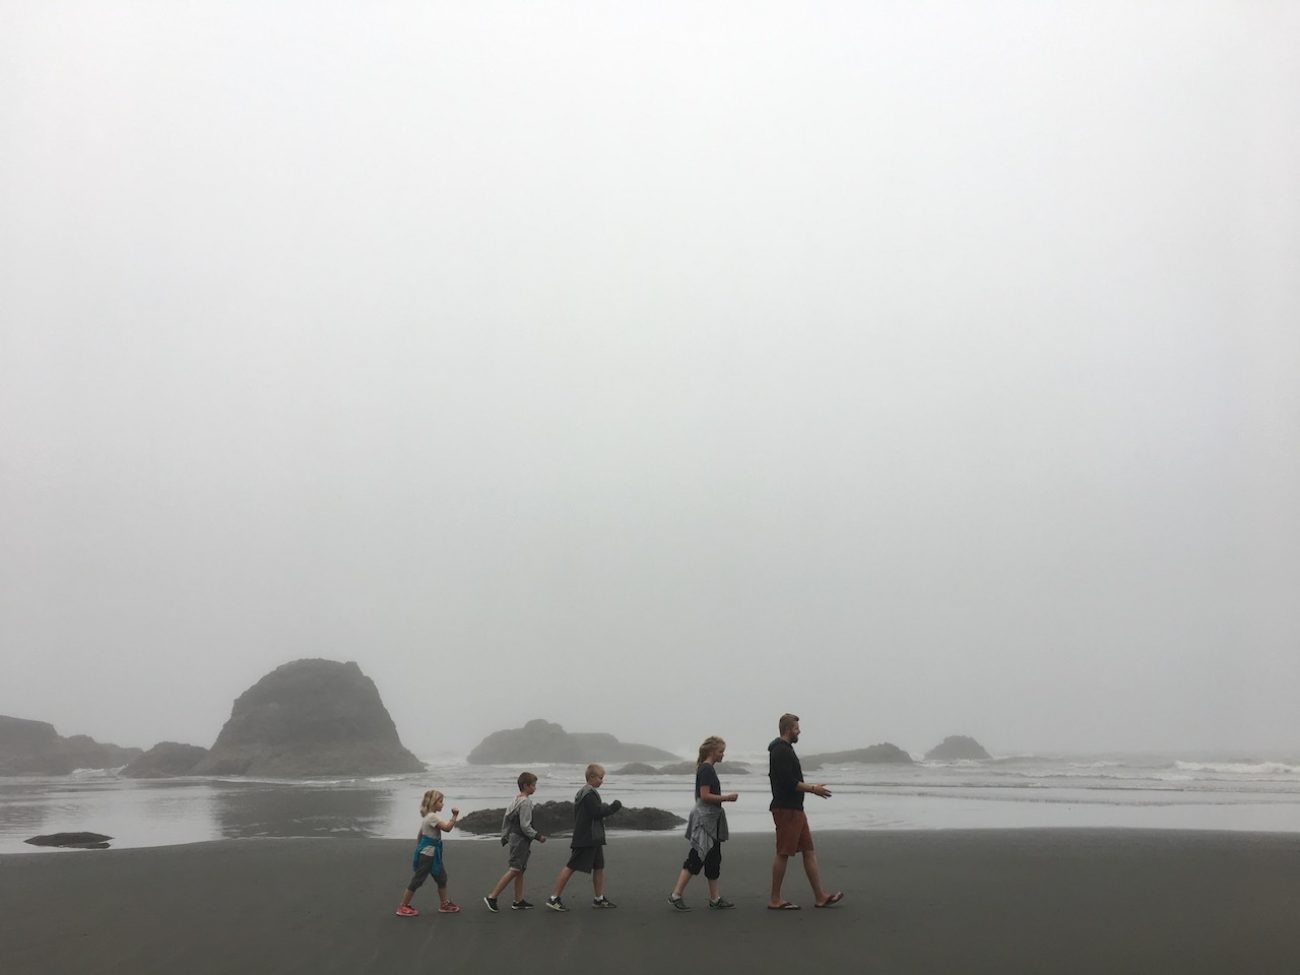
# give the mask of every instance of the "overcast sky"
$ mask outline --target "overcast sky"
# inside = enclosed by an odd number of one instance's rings
[[[995,752],[1150,748],[1300,753],[1300,5],[1281,2],[461,3],[0,0],[0,711],[132,746],[168,739],[211,745],[238,694],[275,666],[306,655],[356,661],[377,683],[405,742],[422,754],[469,748],[488,732],[538,717],[682,750],[719,733],[738,751],[761,750],[785,709],[802,715],[805,752],[891,741],[919,753],[951,733],[973,734]]]

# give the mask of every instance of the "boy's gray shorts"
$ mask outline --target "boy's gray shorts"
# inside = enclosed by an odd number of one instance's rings
[[[508,868],[522,872],[525,871],[530,857],[532,840],[525,836],[518,834],[512,834],[509,839],[508,848]]]

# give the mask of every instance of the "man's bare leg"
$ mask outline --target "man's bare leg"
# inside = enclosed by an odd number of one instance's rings
[[[816,904],[824,903],[828,896],[822,888],[818,861],[815,852],[810,850],[803,853],[803,866],[814,895]]]
[[[774,858],[772,872],[772,881],[771,896],[768,906],[777,907],[782,903],[781,890],[786,870],[788,858],[778,853]]]

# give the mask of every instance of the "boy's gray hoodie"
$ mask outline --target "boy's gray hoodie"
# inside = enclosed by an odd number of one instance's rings
[[[531,840],[536,839],[540,832],[532,826],[533,801],[531,796],[517,796],[506,810],[503,816],[501,836],[501,845],[506,845],[511,834],[520,834]]]

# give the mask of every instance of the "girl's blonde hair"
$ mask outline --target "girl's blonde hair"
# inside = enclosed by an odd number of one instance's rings
[[[697,768],[706,762],[704,761],[719,748],[725,746],[725,740],[717,736],[710,736],[703,741],[700,746],[697,762]]]
[[[436,789],[429,789],[424,795],[421,804],[420,810],[421,816],[426,816],[432,811],[439,801],[444,800],[444,794],[440,791]]]

